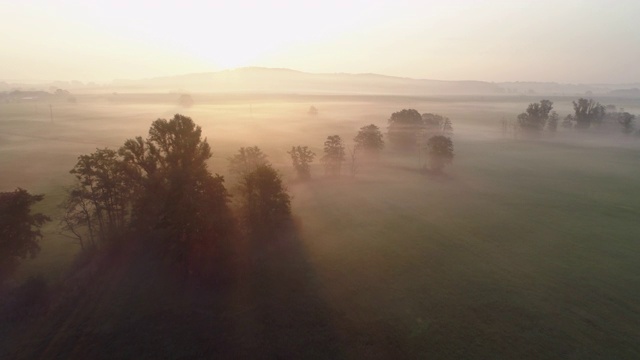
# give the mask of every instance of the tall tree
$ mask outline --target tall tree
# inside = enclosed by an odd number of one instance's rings
[[[622,132],[626,134],[630,134],[633,133],[634,129],[634,125],[635,115],[633,115],[627,112],[621,112],[617,114],[617,119],[618,123],[622,126]]]
[[[518,121],[521,128],[526,132],[532,133],[533,132],[539,132],[543,130],[549,117],[550,112],[553,108],[553,103],[549,100],[541,100],[539,103],[530,103],[525,112],[518,115]]]
[[[339,135],[334,135],[326,137],[328,138],[324,143],[324,155],[321,160],[325,166],[325,174],[332,176],[339,176],[341,171],[341,167],[342,163],[345,159],[345,148],[341,139]]]
[[[310,179],[311,175],[310,168],[310,163],[312,163],[316,155],[306,146],[292,146],[291,151],[287,152],[290,154],[294,168],[295,169],[300,180],[306,180]]]
[[[373,124],[361,127],[355,138],[354,137],[355,146],[366,155],[370,155],[376,158],[378,158],[381,151],[383,150],[384,146],[383,134],[377,126]]]
[[[94,153],[80,156],[77,163],[70,173],[76,176],[77,183],[73,189],[68,193],[68,197],[64,205],[63,229],[69,231],[77,237],[83,248],[84,245],[80,231],[81,227],[87,227],[90,244],[96,246],[122,237],[128,225],[131,194],[133,187],[124,166],[116,151],[104,148],[106,149],[97,149]]]
[[[438,135],[430,138],[427,143],[427,155],[429,162],[430,168],[434,173],[441,173],[444,166],[451,163],[454,157],[453,147],[453,143],[451,139],[442,135]]]
[[[422,118],[418,111],[414,109],[404,109],[399,112],[394,112],[388,120],[388,135],[390,144],[395,148],[399,150],[407,151],[415,149],[418,144],[418,135],[424,127],[424,123]]]
[[[43,200],[44,195],[33,195],[23,189],[19,188],[11,192],[0,192],[0,285],[15,271],[20,259],[24,259],[29,256],[32,258],[36,256],[40,250],[39,241],[42,237],[40,229],[50,218],[40,213],[32,213],[32,205]]]
[[[577,129],[587,129],[593,124],[600,124],[605,116],[605,108],[600,103],[596,102],[592,99],[580,98],[577,102],[573,100],[573,104],[575,115],[574,117],[576,122],[575,127]]]
[[[223,239],[228,235],[233,223],[229,204],[229,195],[224,186],[224,178],[219,175],[212,175],[208,170],[207,161],[212,155],[209,144],[201,135],[201,128],[195,124],[191,118],[177,114],[171,120],[159,119],[153,122],[146,141],[139,137],[126,141],[120,152],[131,178],[136,180],[138,189],[133,207],[134,225],[139,229],[155,229],[164,231],[167,244],[179,260],[185,260],[190,254],[213,249],[215,244]]]
[[[252,147],[241,147],[238,152],[238,153],[229,158],[229,172],[235,175],[241,176],[254,170],[261,165],[265,165],[269,163],[266,156],[259,147],[256,146]]]
[[[290,198],[282,182],[281,175],[268,164],[257,166],[254,170],[243,175],[240,181],[240,192],[242,199],[242,210],[247,227],[251,231],[253,235],[271,235],[285,225],[291,214],[290,205]]]

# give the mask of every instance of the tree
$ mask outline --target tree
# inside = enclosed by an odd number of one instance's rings
[[[600,124],[605,116],[605,107],[591,99],[580,98],[577,102],[573,100],[573,104],[575,115],[574,117],[576,122],[575,127],[577,129],[587,129],[593,124]]]
[[[316,155],[306,146],[292,146],[291,151],[287,152],[290,154],[294,168],[296,171],[299,179],[304,181],[310,179],[311,175],[310,170],[310,164],[314,159]]]
[[[427,154],[431,170],[436,173],[441,173],[444,166],[451,163],[454,157],[453,148],[453,143],[451,139],[442,135],[438,135],[430,138],[427,143]]]
[[[32,213],[31,206],[43,200],[44,194],[32,195],[26,190],[19,188],[12,192],[0,192],[0,285],[15,271],[20,259],[24,259],[28,256],[34,258],[38,253],[40,249],[38,242],[42,237],[40,229],[50,218],[40,213]]]
[[[228,159],[229,163],[229,172],[235,175],[241,176],[254,170],[259,166],[268,164],[267,156],[256,146],[252,147],[241,147],[238,152],[238,153]]]
[[[80,242],[81,248],[85,246],[82,228],[86,228],[88,232],[88,245],[95,246],[121,238],[125,232],[128,225],[129,218],[128,214],[133,187],[124,165],[115,150],[106,149],[98,149],[92,154],[79,156],[77,163],[70,173],[75,175],[77,182],[73,189],[68,192],[66,200],[62,206],[65,212],[62,218],[63,230],[70,232]]]
[[[378,158],[380,153],[384,147],[384,143],[383,136],[379,128],[375,124],[371,124],[367,126],[361,127],[358,133],[354,139],[355,145],[358,149],[368,155],[375,156],[373,157]]]
[[[415,149],[418,142],[418,135],[424,127],[424,123],[420,114],[414,109],[403,109],[402,111],[393,113],[388,120],[389,125],[388,132],[389,141],[393,147],[400,150],[407,151]]]
[[[634,125],[635,115],[633,115],[627,112],[621,112],[617,114],[617,119],[618,123],[623,127],[622,132],[625,134],[629,134],[633,133],[634,129]]]
[[[551,132],[556,132],[557,130],[558,125],[559,121],[559,116],[556,111],[552,111],[550,115],[549,116],[547,124],[547,130]]]
[[[345,160],[345,148],[339,135],[334,135],[332,136],[328,136],[327,139],[324,143],[324,155],[321,159],[325,166],[325,174],[332,176],[339,176],[340,174],[342,162]]]
[[[168,247],[177,260],[186,262],[190,256],[202,256],[214,250],[216,245],[230,234],[233,224],[231,212],[229,208],[229,195],[224,186],[224,178],[218,174],[212,175],[207,168],[207,161],[212,155],[210,147],[206,140],[201,137],[201,128],[195,124],[191,118],[177,114],[171,120],[159,119],[153,122],[146,140],[139,137],[127,140],[119,152],[123,159],[126,169],[136,188],[133,204],[133,223],[136,229],[147,231],[153,229],[162,231]]]
[[[84,250],[88,247],[95,248],[98,246],[97,237],[99,233],[94,224],[95,212],[89,197],[85,194],[84,190],[81,186],[77,185],[67,190],[67,197],[60,206],[63,212],[60,222],[62,234],[77,240],[82,250]]]
[[[549,117],[549,113],[553,108],[553,102],[546,100],[542,100],[538,103],[530,103],[525,112],[518,115],[518,121],[521,128],[525,131],[531,133],[543,130]]]
[[[283,227],[290,218],[291,213],[290,206],[290,198],[282,182],[280,174],[268,164],[261,164],[251,171],[243,175],[240,182],[240,192],[242,199],[242,209],[243,217],[253,235],[271,235]]]
[[[312,116],[316,116],[318,113],[318,111],[316,107],[314,106],[310,106],[310,108],[308,110],[308,115]]]

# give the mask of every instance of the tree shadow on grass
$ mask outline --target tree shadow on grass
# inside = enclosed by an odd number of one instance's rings
[[[236,329],[242,342],[243,354],[252,358],[289,358],[293,359],[324,358],[342,358],[341,347],[330,319],[330,312],[319,291],[317,278],[305,250],[300,237],[297,224],[292,224],[277,234],[261,233],[255,234],[248,239],[249,256],[239,279],[234,302],[238,309],[236,317]]]
[[[263,236],[238,242],[245,244],[232,257],[234,280],[223,283],[189,280],[159,260],[159,255],[147,249],[128,250],[100,256],[78,270],[78,276],[60,285],[55,306],[48,314],[31,319],[0,332],[0,357],[15,359],[45,358],[50,359],[100,359],[123,358],[148,359],[265,358],[341,358],[341,348],[329,317],[329,311],[320,294],[314,272],[294,225],[278,236]]]

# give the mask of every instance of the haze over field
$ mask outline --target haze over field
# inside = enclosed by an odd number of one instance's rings
[[[262,1],[90,1],[57,1],[37,0],[27,2],[3,1],[0,33],[6,34],[0,42],[0,79],[13,81],[30,80],[73,80],[107,82],[116,79],[133,79],[215,71],[246,66],[287,68],[316,73],[375,73],[393,76],[444,80],[533,81],[572,83],[640,83],[640,37],[637,22],[640,4],[635,0],[505,1],[500,0],[364,1],[325,1],[315,4],[290,0]]]
[[[0,1],[0,359],[207,359],[211,358],[304,359],[640,359],[640,125],[640,59],[639,2],[630,0],[506,1],[439,0],[427,1],[325,1],[314,4],[298,1]]]

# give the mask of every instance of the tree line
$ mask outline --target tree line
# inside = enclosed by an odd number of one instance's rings
[[[210,172],[207,165],[212,153],[209,143],[202,136],[202,129],[190,118],[177,113],[171,120],[159,119],[153,122],[146,137],[138,136],[128,140],[118,149],[103,148],[80,156],[70,172],[75,178],[74,184],[68,188],[61,209],[60,227],[63,233],[75,240],[84,252],[113,247],[142,238],[151,240],[172,260],[186,266],[203,268],[216,261],[221,261],[226,248],[241,232],[254,239],[271,237],[289,225],[291,218],[291,200],[280,174],[270,163],[266,154],[257,146],[241,148],[229,159],[229,172],[236,183],[228,189],[224,177]],[[32,195],[22,188],[12,192],[0,193],[0,282],[12,273],[21,258],[34,257],[39,251],[38,241],[42,236],[39,228],[51,218],[39,213],[32,214],[30,207],[43,199],[44,195]],[[404,110],[391,114],[387,136],[393,148],[403,150],[415,145],[430,154],[431,168],[438,172],[453,159],[452,126],[448,118],[433,114],[417,115],[417,110]],[[360,128],[353,140],[353,146],[347,147],[339,135],[327,136],[320,160],[328,177],[339,177],[346,162],[350,175],[355,175],[362,161],[378,162],[385,146],[384,135],[378,126],[371,124]],[[288,153],[298,179],[304,181],[311,179],[311,166],[317,155],[307,146],[292,146]],[[232,207],[232,198],[238,206]]]
[[[538,102],[529,104],[525,111],[517,116],[517,125],[521,131],[528,135],[533,135],[540,134],[545,130],[552,133],[557,132],[559,124],[564,129],[586,130],[589,129],[605,130],[614,132],[619,131],[625,134],[635,134],[640,136],[640,130],[635,130],[635,122],[636,116],[616,107],[615,105],[603,105],[591,99],[581,98],[572,102],[573,108],[573,113],[567,115],[560,123],[560,115],[555,111],[553,111],[553,102],[549,100],[544,99]],[[503,132],[506,132],[508,124],[503,121]]]

